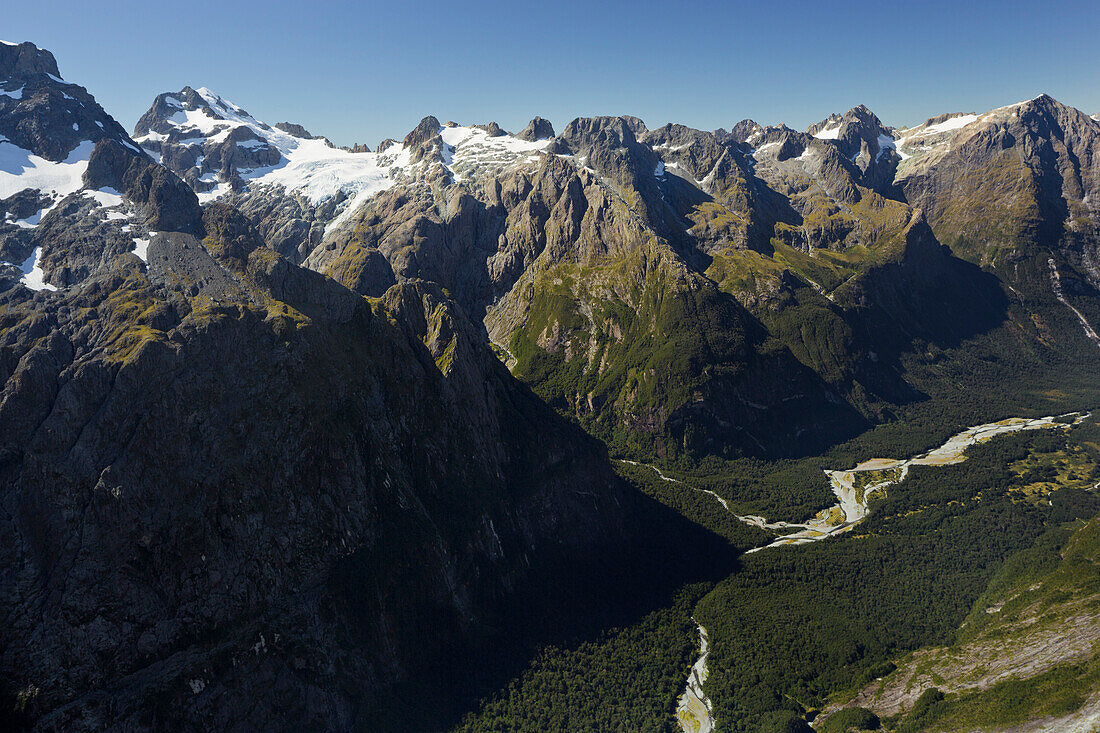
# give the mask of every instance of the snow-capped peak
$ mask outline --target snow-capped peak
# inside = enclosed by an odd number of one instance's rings
[[[98,142],[109,138],[140,156],[140,151],[121,128],[82,87],[61,80],[53,54],[30,43],[0,45],[0,66],[6,70],[6,76],[0,78],[0,201],[23,193],[18,216],[8,216],[9,211],[0,207],[0,221],[23,228],[34,228],[61,199],[82,189],[92,153]]]
[[[327,139],[309,136],[300,126],[281,123],[275,126],[259,121],[243,108],[205,87],[185,88],[177,93],[160,94],[135,128],[135,139],[149,152],[187,181],[197,192],[201,201],[209,201],[231,192],[267,186],[280,186],[287,192],[302,197],[315,207],[334,198],[342,202],[336,213],[352,211],[366,199],[400,182],[412,182],[440,163],[456,181],[485,174],[495,174],[509,165],[534,161],[550,141],[531,142],[480,127],[438,124],[433,117],[422,135],[436,140],[437,153],[423,159],[410,146],[391,142],[372,153],[336,148]]]

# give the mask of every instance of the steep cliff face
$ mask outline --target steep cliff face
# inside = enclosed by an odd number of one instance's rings
[[[505,167],[458,165],[469,158],[453,128],[441,128],[441,140],[453,139],[454,177],[410,181],[375,196],[331,229],[306,264],[365,294],[380,295],[395,282],[420,278],[442,284],[473,319],[481,319],[511,369],[554,405],[621,450],[647,454],[787,454],[813,450],[865,426],[885,404],[904,402],[917,395],[902,379],[895,358],[914,337],[953,340],[997,321],[997,285],[970,276],[922,223],[919,238],[906,234],[919,214],[859,183],[868,176],[833,141],[783,128],[761,128],[748,134],[758,146],[672,124],[653,131],[610,117],[575,120],[539,154],[514,155]],[[946,300],[983,316],[954,323],[950,337],[936,329],[947,317]],[[868,136],[865,111],[844,124],[854,140]],[[892,148],[873,148],[865,163],[886,165]],[[434,141],[418,127],[417,147]]]
[[[18,285],[3,295],[0,356],[4,539],[3,662],[9,703],[42,728],[178,724],[181,719],[202,727],[266,727],[275,723],[346,728],[366,703],[421,670],[432,647],[457,644],[482,629],[540,556],[577,557],[623,538],[623,495],[598,444],[565,423],[508,375],[436,289],[409,284],[393,290],[375,312],[355,294],[266,250],[238,214],[215,206],[204,215],[205,240],[184,234],[154,237],[147,266],[124,254],[109,271],[56,294],[33,295]],[[285,710],[254,702],[278,694]]]
[[[491,641],[494,629],[534,631],[506,615],[540,579],[571,573],[590,580],[604,553],[629,548],[630,526],[643,507],[612,474],[603,446],[563,420],[507,372],[463,313],[436,284],[404,281],[373,302],[276,254],[237,209],[217,203],[201,209],[193,191],[121,135],[92,141],[75,179],[44,193],[36,220],[5,226],[0,244],[17,258],[33,250],[34,269],[0,278],[0,615],[0,692],[4,725],[56,731],[118,728],[349,729],[396,707],[386,696],[401,685],[418,685],[427,709],[446,719],[445,697],[477,677],[476,652],[491,660],[506,647]],[[17,112],[31,120],[42,91]]]
[[[993,268],[1019,286],[1036,278],[1019,271],[1018,264],[1040,250],[1056,254],[1096,285],[1100,283],[1096,273],[1100,184],[1100,124],[1083,113],[1044,95],[980,115],[941,116],[909,130],[897,131],[899,150],[907,157],[898,168],[897,180],[909,202],[924,209],[934,230],[965,257]]]
[[[512,370],[558,409],[575,414],[588,428],[621,449],[665,455],[682,452],[800,452],[823,444],[829,437],[855,430],[863,420],[779,343],[768,343],[767,333],[743,307],[688,264],[700,253],[685,248],[682,228],[675,244],[656,232],[669,229],[676,215],[660,196],[662,182],[652,176],[656,158],[617,117],[569,126],[570,136],[553,143],[570,152],[543,156],[535,162],[461,186],[446,182],[396,187],[376,197],[327,238],[306,263],[367,294],[379,295],[394,283],[415,278],[441,283],[471,315],[482,316],[489,338],[501,347]],[[798,423],[794,431],[782,428],[790,419]]]

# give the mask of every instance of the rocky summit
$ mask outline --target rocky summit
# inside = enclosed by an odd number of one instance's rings
[[[65,81],[52,54],[29,43],[0,45],[0,674],[0,726],[17,730],[444,730],[480,704],[501,705],[546,670],[522,665],[596,636],[592,629],[648,629],[675,589],[731,573],[734,554],[797,529],[799,544],[848,530],[867,516],[872,482],[849,478],[837,509],[821,476],[825,458],[846,463],[858,450],[899,451],[949,437],[974,379],[992,396],[980,409],[1002,419],[1021,369],[1054,376],[1027,394],[1047,401],[1085,392],[1100,336],[1100,121],[1046,96],[984,112],[938,114],[913,127],[893,128],[862,105],[799,130],[745,120],[712,132],[671,123],[652,128],[633,115],[532,121],[515,135],[493,122],[443,123],[431,114],[396,139],[343,148],[293,122],[265,123],[205,86],[158,94],[130,134],[83,88]],[[1084,487],[1089,439],[1062,450],[1061,477]],[[733,690],[729,640],[716,631],[717,681]],[[1021,549],[1040,535],[1039,526],[1001,514]],[[1023,473],[1056,452],[1020,447],[1011,465]],[[895,512],[900,525],[939,500],[926,488],[921,509]],[[851,688],[867,700],[881,667]],[[992,568],[994,550],[958,560]],[[811,524],[774,520],[808,508]],[[1074,518],[1092,495],[1075,487]],[[715,625],[729,620],[704,603]],[[915,414],[913,435],[898,427]]]

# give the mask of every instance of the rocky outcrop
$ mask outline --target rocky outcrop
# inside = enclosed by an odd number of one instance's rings
[[[147,228],[151,230],[197,234],[202,233],[201,214],[197,198],[193,191],[176,176],[162,166],[156,165],[145,156],[135,154],[129,149],[111,140],[105,140],[97,144],[90,157],[85,176],[86,186],[96,189],[107,187],[120,191],[137,206]]]
[[[264,187],[256,190],[234,193],[223,197],[221,201],[235,207],[248,217],[268,247],[296,263],[301,263],[309,253],[321,243],[327,223],[333,218],[337,210],[347,199],[342,193],[315,206],[302,196],[291,193],[280,187]]]
[[[319,136],[313,135],[300,124],[287,122],[274,123],[275,128],[297,137],[305,139],[314,139]]]
[[[535,116],[528,124],[517,136],[518,139],[534,142],[539,140],[552,138],[556,135],[552,124],[543,118]]]
[[[636,138],[641,138],[648,130],[648,129],[644,121],[637,117],[629,115],[623,115],[619,118],[622,119],[631,130]]]
[[[441,126],[437,118],[429,115],[423,118],[414,129],[409,132],[405,137],[402,144],[406,148],[414,148],[424,143],[432,140],[437,136]]]

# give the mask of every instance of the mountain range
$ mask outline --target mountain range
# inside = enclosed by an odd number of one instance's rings
[[[44,730],[163,727],[368,729],[414,697],[443,700],[504,633],[517,606],[568,625],[550,578],[577,584],[560,601],[588,597],[605,619],[671,584],[728,568],[727,550],[617,476],[610,458],[695,464],[744,458],[778,460],[814,455],[933,398],[913,365],[935,366],[952,348],[989,338],[1030,365],[1095,363],[1100,336],[1100,121],[1045,95],[985,112],[939,114],[914,127],[894,129],[862,105],[800,130],[746,120],[709,132],[670,123],[654,129],[632,116],[577,118],[558,129],[540,116],[514,135],[494,123],[461,125],[427,116],[401,139],[343,148],[288,121],[268,125],[206,87],[161,93],[129,134],[84,88],[64,81],[52,54],[29,43],[0,45],[0,584],[0,697],[10,724]],[[684,538],[716,548],[704,567],[685,575]],[[441,648],[454,661],[442,671],[428,661]],[[981,357],[995,371],[1000,350]]]

